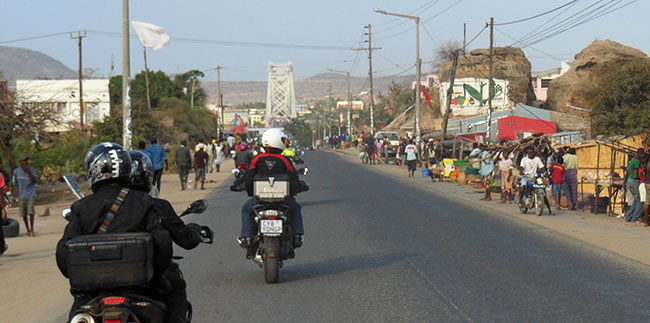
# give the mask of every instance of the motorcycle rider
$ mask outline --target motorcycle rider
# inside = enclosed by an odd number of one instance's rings
[[[173,242],[187,250],[195,248],[201,241],[201,228],[198,224],[192,223],[186,225],[181,218],[177,215],[172,206],[167,200],[160,199],[153,197],[155,213],[161,217],[161,224],[169,233]],[[186,283],[177,263],[172,262],[163,275],[171,285],[171,291],[165,295],[165,303],[176,305],[168,311],[168,322],[184,322],[187,311],[187,302]],[[147,155],[139,151],[128,151],[133,163],[133,172],[128,186],[133,189],[147,193],[155,192],[153,164]]]
[[[57,264],[64,277],[69,278],[68,270],[66,242],[73,238],[83,235],[96,234],[105,221],[106,216],[117,200],[118,196],[129,182],[132,171],[132,162],[128,153],[120,144],[105,142],[92,147],[85,156],[84,165],[88,173],[88,180],[93,193],[73,203],[66,227],[62,236],[57,245],[56,256]],[[154,277],[150,283],[151,290],[168,285],[163,277],[170,264],[173,252],[170,236],[161,223],[161,218],[155,209],[155,202],[147,193],[136,190],[123,190],[127,192],[113,220],[105,229],[107,233],[134,232],[147,232],[151,235],[154,245]],[[75,310],[86,303],[95,296],[96,292],[71,289],[71,293],[75,299],[70,312],[70,319],[74,314]],[[171,309],[173,304],[167,304]]]
[[[239,150],[235,155],[234,160],[236,169],[240,164],[245,164],[247,168],[251,166],[251,161],[253,160],[254,156],[252,152],[250,151],[245,143],[243,143],[239,145]]]
[[[292,219],[291,223],[294,236],[293,243],[295,249],[302,246],[304,230],[301,211],[301,207],[295,199],[294,196],[301,191],[306,190],[306,185],[300,181],[296,172],[291,162],[284,156],[281,153],[289,143],[287,137],[280,129],[274,128],[265,131],[262,136],[262,145],[264,149],[264,153],[257,155],[252,161],[250,166],[242,180],[234,185],[232,189],[235,190],[243,184],[249,196],[253,196],[254,178],[256,174],[267,175],[271,175],[288,174],[290,181],[290,197],[286,200],[289,204]],[[238,239],[241,247],[246,248],[250,248],[253,244],[254,229],[255,225],[254,221],[253,208],[257,202],[254,198],[250,198],[242,207],[242,220],[241,235]]]
[[[523,198],[528,185],[536,175],[538,171],[544,170],[545,166],[541,159],[536,155],[534,150],[531,146],[525,149],[526,156],[521,159],[520,165],[523,169],[522,177],[520,182],[521,186],[519,193],[519,201],[518,206],[522,208],[523,202]],[[548,207],[549,214],[554,215],[554,212],[550,209],[550,204],[546,196],[544,196],[544,205]]]

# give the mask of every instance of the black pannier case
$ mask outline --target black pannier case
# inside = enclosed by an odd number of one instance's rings
[[[148,283],[154,275],[153,260],[153,239],[148,233],[132,233],[100,234],[79,236],[67,242],[68,270],[71,287],[84,290],[95,289],[109,289],[142,285]]]

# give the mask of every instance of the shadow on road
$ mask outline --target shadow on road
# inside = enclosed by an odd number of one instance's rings
[[[403,262],[406,257],[413,257],[400,253],[386,253],[382,254],[354,255],[322,260],[317,262],[305,264],[291,265],[283,268],[282,279],[287,282],[304,280],[340,274],[353,271],[377,268],[397,263]]]

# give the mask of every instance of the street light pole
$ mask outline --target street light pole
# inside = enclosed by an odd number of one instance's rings
[[[124,148],[128,150],[131,149],[131,143],[132,133],[130,128],[131,126],[131,111],[129,94],[130,62],[129,12],[129,0],[123,0],[122,5],[123,12],[122,19],[123,34],[122,53],[122,104],[123,142]]]
[[[415,108],[415,126],[416,138],[419,142],[421,136],[420,119],[420,68],[421,64],[419,50],[419,26],[420,18],[417,16],[413,16],[395,13],[387,12],[381,9],[375,8],[374,11],[381,14],[400,17],[414,20],[416,24],[416,85]]]
[[[347,81],[348,101],[347,122],[348,138],[351,138],[352,133],[351,124],[351,109],[352,105],[350,87],[350,72],[348,71],[344,71],[331,69],[327,69],[332,72],[343,73],[347,75]]]

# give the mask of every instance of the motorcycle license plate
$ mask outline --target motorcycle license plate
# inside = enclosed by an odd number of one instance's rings
[[[269,234],[281,234],[283,231],[283,227],[282,220],[268,220],[262,219],[260,225],[261,223],[261,228],[260,232],[264,234],[264,233]]]

